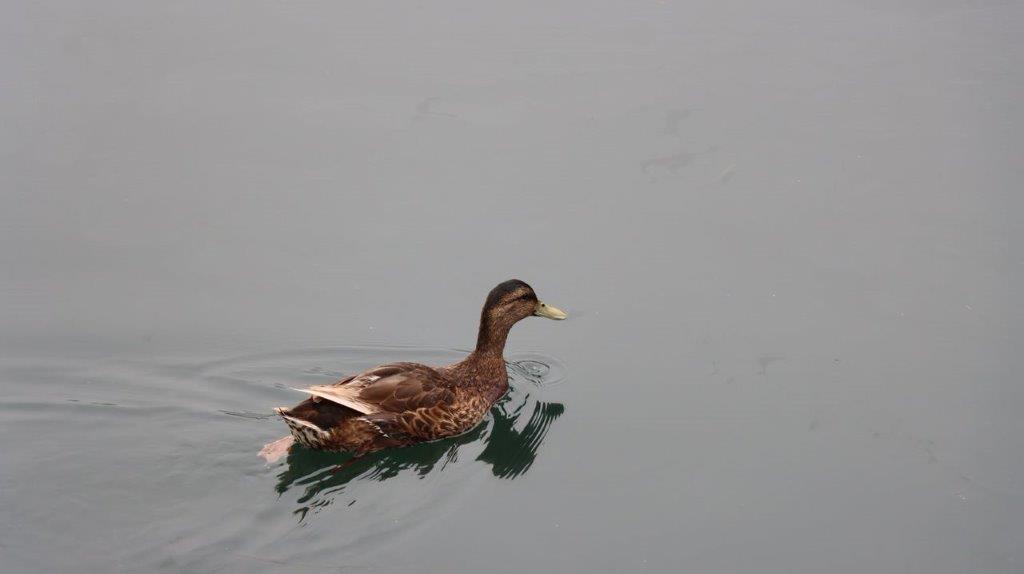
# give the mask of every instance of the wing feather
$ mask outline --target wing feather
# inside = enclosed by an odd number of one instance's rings
[[[379,411],[379,409],[375,404],[360,399],[358,389],[350,389],[343,386],[323,385],[319,385],[303,389],[295,389],[313,396],[333,402],[347,407],[357,411],[363,414],[371,414]]]
[[[322,399],[348,407],[364,415],[384,413],[400,413],[427,407],[450,404],[454,399],[451,383],[438,371],[427,366],[413,363],[396,363],[378,367],[332,385],[318,385],[303,389],[295,389],[313,396],[315,400]]]

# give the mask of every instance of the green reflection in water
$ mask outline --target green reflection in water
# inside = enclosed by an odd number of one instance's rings
[[[495,476],[504,479],[514,479],[526,473],[533,464],[551,426],[565,411],[563,403],[532,401],[528,393],[521,393],[521,398],[508,395],[491,408],[490,417],[472,430],[459,436],[423,444],[377,452],[355,460],[349,454],[317,451],[295,446],[287,457],[285,470],[279,475],[275,490],[282,494],[293,488],[302,487],[304,491],[297,501],[301,505],[295,512],[302,521],[311,508],[326,506],[354,479],[383,481],[397,476],[405,470],[424,477],[456,460],[461,447],[483,441],[484,447],[475,460],[489,465]],[[526,423],[518,431],[517,422],[528,413]]]

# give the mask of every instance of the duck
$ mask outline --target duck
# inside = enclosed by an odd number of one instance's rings
[[[288,453],[295,443],[310,449],[348,452],[358,457],[377,451],[437,440],[465,433],[478,425],[492,405],[508,391],[508,377],[503,353],[509,332],[516,323],[531,316],[560,320],[567,319],[565,312],[540,300],[532,287],[523,281],[513,279],[500,283],[489,292],[481,312],[476,348],[463,360],[447,366],[434,367],[412,362],[396,362],[378,366],[328,385],[319,385],[297,390],[308,395],[307,399],[292,407],[279,407],[274,409],[292,433],[263,447],[259,454],[269,463]]]

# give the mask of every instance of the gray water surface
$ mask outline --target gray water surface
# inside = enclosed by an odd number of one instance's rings
[[[97,572],[839,572],[1016,573],[1024,569],[1024,427],[1022,280],[1022,4],[996,1],[822,2],[729,2],[302,3],[266,2],[8,2],[0,6],[0,559],[4,573]],[[268,466],[255,453],[287,430],[270,409],[300,399],[287,387],[324,382],[388,360],[451,363],[474,343],[480,307],[489,288],[515,276],[571,315],[565,323],[527,319],[509,337],[512,391],[473,433],[380,456],[337,470],[345,456],[301,451]]]

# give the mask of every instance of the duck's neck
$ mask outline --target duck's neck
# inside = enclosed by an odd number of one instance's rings
[[[482,314],[479,329],[477,345],[474,354],[481,357],[493,357],[502,358],[504,349],[509,331],[514,323],[510,323],[503,321],[499,318],[491,316],[485,310]]]

